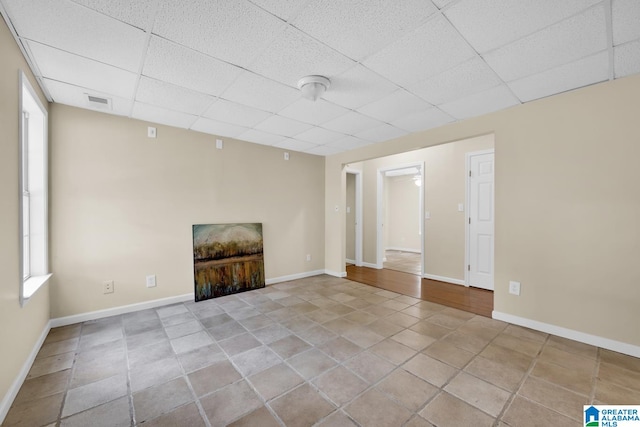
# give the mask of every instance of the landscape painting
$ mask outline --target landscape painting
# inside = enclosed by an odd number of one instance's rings
[[[265,287],[262,223],[237,223],[235,224],[217,224],[193,225],[193,241],[195,302],[226,295]]]

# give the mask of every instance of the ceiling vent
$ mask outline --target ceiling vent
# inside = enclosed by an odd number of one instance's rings
[[[110,98],[106,98],[92,95],[84,93],[86,100],[87,106],[93,109],[104,110],[112,110],[112,102]]]

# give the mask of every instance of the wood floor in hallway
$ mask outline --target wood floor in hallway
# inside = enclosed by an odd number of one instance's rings
[[[347,265],[347,279],[428,301],[437,303],[469,312],[490,317],[493,309],[493,291],[463,286],[422,278],[416,275],[388,269],[376,269],[365,267],[357,267],[353,265]]]

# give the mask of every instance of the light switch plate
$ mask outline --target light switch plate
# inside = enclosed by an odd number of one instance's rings
[[[515,295],[520,295],[521,287],[521,286],[520,282],[512,281],[510,281],[509,284],[509,293]]]

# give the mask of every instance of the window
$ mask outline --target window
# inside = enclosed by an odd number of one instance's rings
[[[20,72],[20,109],[21,113],[20,134],[20,232],[22,284],[20,296],[22,305],[47,281],[50,276],[48,268],[48,202],[47,198],[48,186],[47,113],[24,74]]]

